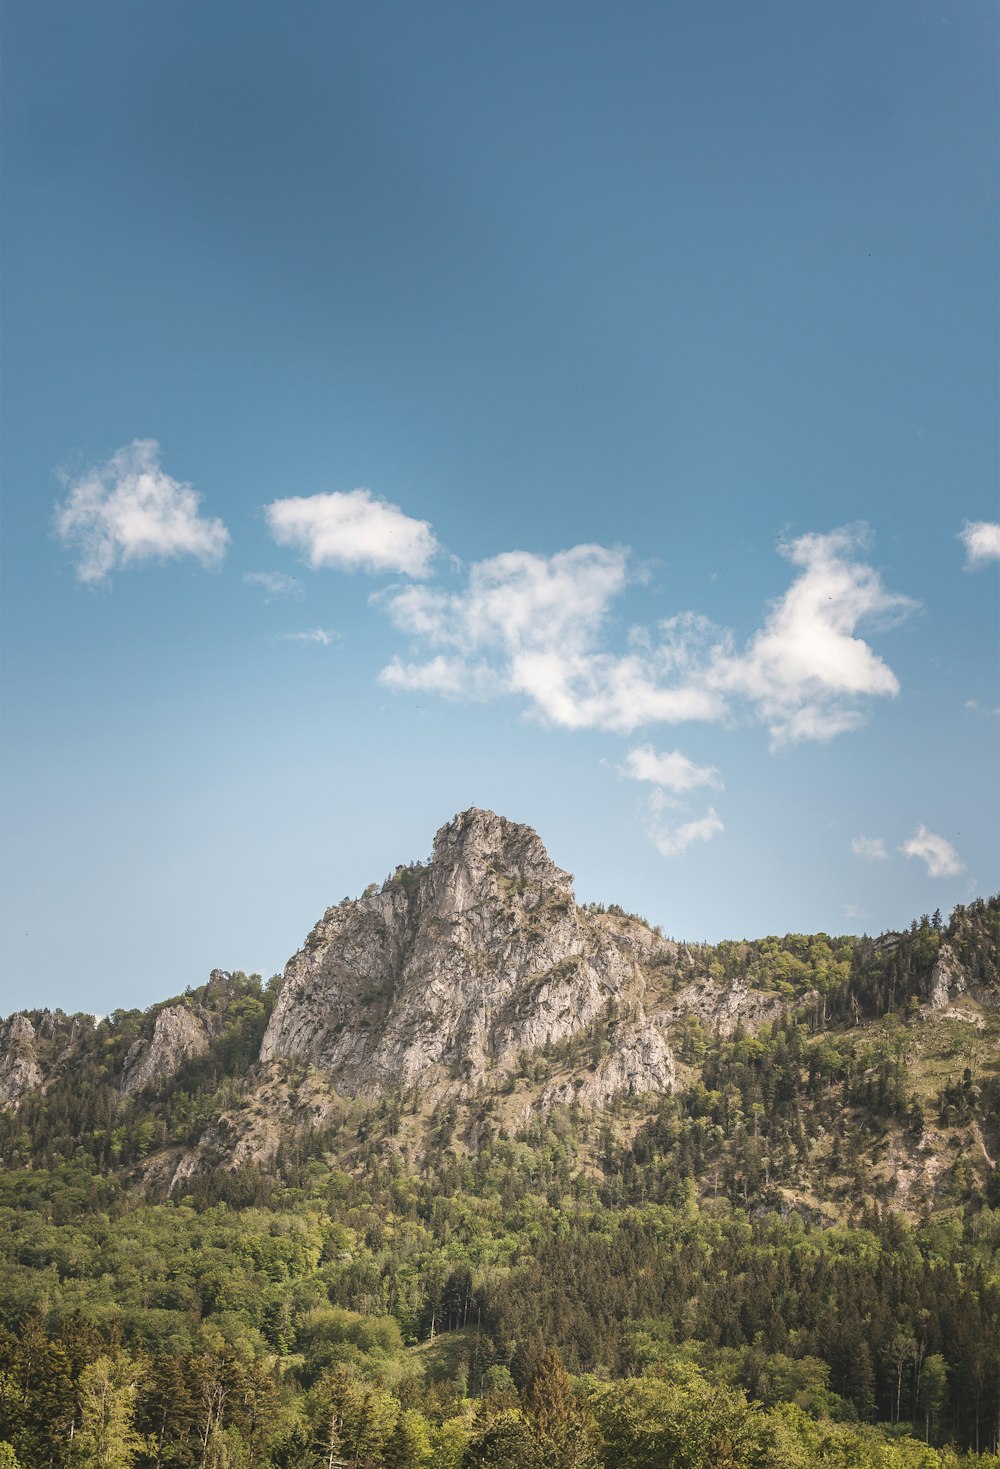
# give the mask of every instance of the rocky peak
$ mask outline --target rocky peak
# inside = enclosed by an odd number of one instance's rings
[[[495,1080],[514,1069],[520,1056],[566,1040],[626,996],[640,1017],[632,1043],[638,1047],[647,1025],[642,1016],[643,964],[676,948],[633,919],[593,914],[576,906],[571,876],[553,864],[534,829],[473,807],[438,831],[430,863],[398,868],[382,888],[328,910],[286,969],[281,993],[264,1038],[261,1060],[301,1059],[326,1069],[337,1089],[352,1094],[383,1091],[413,1084],[465,1091],[492,1074]],[[653,1041],[641,1053],[657,1061],[641,1070],[643,1088],[670,1086],[673,1066],[666,1046]]]
[[[553,864],[534,828],[513,822],[488,810],[469,808],[438,830],[434,841],[431,868],[435,897],[442,909],[449,908],[456,913],[476,904],[501,898],[515,884],[573,905],[572,876]]]

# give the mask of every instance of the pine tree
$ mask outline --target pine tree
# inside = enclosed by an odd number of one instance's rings
[[[542,1354],[525,1386],[523,1397],[526,1416],[537,1431],[545,1450],[545,1463],[556,1469],[582,1469],[596,1463],[591,1425],[585,1413],[577,1403],[560,1353],[554,1348]]]

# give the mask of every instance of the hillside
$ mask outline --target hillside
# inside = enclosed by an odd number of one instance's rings
[[[24,1464],[526,1464],[544,1441],[543,1464],[924,1464],[904,1433],[973,1451],[995,1445],[1000,1411],[1000,900],[979,901],[881,938],[791,935],[707,946],[676,943],[616,906],[581,906],[531,828],[473,809],[440,830],[429,862],[409,865],[325,913],[279,980],[215,970],[207,983],[150,1008],[104,1018],[28,1011],[0,1023],[0,1200],[5,1228],[1,1358],[5,1434]],[[137,1441],[118,1461],[79,1458],[96,1364],[108,1362]],[[247,1403],[259,1399],[269,1427],[249,1426]],[[328,1410],[336,1445],[319,1444]]]

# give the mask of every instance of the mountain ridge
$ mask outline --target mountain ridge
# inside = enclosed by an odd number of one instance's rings
[[[958,1136],[981,1183],[991,1176],[1000,1145],[961,1089],[964,1070],[979,1092],[993,1084],[989,1049],[1000,1032],[1000,902],[976,900],[944,925],[938,915],[877,939],[798,935],[708,946],[677,944],[614,905],[576,905],[570,875],[553,864],[534,829],[473,807],[439,829],[430,861],[399,867],[385,882],[326,910],[277,983],[215,969],[206,985],[143,1011],[119,1011],[103,1020],[24,1011],[0,1023],[0,1108],[7,1107],[9,1139],[52,1130],[52,1114],[65,1118],[56,1151],[85,1145],[129,1164],[136,1185],[170,1193],[218,1170],[274,1169],[288,1150],[322,1146],[351,1166],[373,1146],[413,1167],[440,1143],[473,1157],[489,1138],[528,1136],[552,1113],[590,1119],[628,1153],[648,1134],[694,1158],[697,1187],[717,1191],[723,1160],[744,1203],[756,1193],[805,1210],[839,1208],[852,1187],[842,1165],[860,1150],[866,1186],[912,1209],[949,1185]],[[579,1167],[599,1171],[605,1162],[594,1136],[580,1154]],[[702,1134],[709,1123],[726,1142],[708,1144]],[[829,1112],[834,1087],[842,1096],[841,1116]],[[846,1154],[831,1132],[855,1138]]]

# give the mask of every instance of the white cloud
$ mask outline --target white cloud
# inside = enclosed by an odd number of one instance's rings
[[[584,544],[549,557],[523,552],[508,552],[471,566],[466,590],[455,595],[424,586],[395,589],[381,597],[395,626],[409,635],[439,644],[459,648],[467,655],[480,650],[498,650],[510,655],[557,646],[569,654],[587,649],[605,617],[610,604],[626,586],[628,551]]]
[[[319,644],[327,647],[339,636],[335,632],[329,631],[321,627],[317,627],[313,629],[287,633],[279,635],[279,640],[294,642],[302,644]]]
[[[602,728],[626,734],[651,723],[676,723],[691,720],[715,721],[725,715],[725,703],[714,691],[692,685],[665,686],[660,682],[656,657],[647,660],[637,655],[619,657],[609,653],[593,653],[568,656],[556,650],[519,654],[510,666],[509,686],[513,692],[526,694],[547,721],[570,729]]]
[[[119,450],[105,463],[68,482],[68,497],[56,506],[55,525],[61,540],[78,554],[77,577],[88,584],[104,582],[114,570],[145,561],[164,560],[183,555],[194,555],[206,568],[221,561],[231,537],[221,520],[199,515],[200,497],[190,486],[175,480],[159,467],[159,444],[154,440],[136,440]]]
[[[298,579],[275,571],[268,572],[248,572],[244,574],[243,580],[245,584],[261,587],[266,594],[265,600],[270,601],[283,597],[298,600],[304,595],[301,583]]]
[[[871,838],[860,835],[852,839],[850,844],[852,852],[866,861],[872,862],[888,860],[888,856],[883,838]]]
[[[964,869],[964,864],[956,850],[945,838],[928,830],[922,823],[914,834],[898,849],[907,856],[921,858],[927,865],[929,875],[936,878],[956,875]]]
[[[487,665],[469,665],[461,659],[439,655],[421,664],[407,664],[395,657],[381,672],[380,681],[396,691],[436,693],[451,700],[465,698],[487,698],[498,691],[491,671]]]
[[[677,794],[683,793],[705,785],[720,787],[721,783],[718,770],[714,767],[698,765],[678,751],[657,753],[650,744],[633,748],[626,755],[625,772],[630,779],[648,782]]]
[[[525,552],[505,553],[470,567],[467,587],[457,594],[423,586],[393,589],[376,597],[397,627],[414,641],[448,650],[426,662],[405,662],[396,658],[381,676],[390,687],[435,689],[452,697],[482,697],[503,692],[524,695],[537,714],[550,723],[569,728],[604,728],[628,732],[644,723],[721,717],[724,702],[711,690],[662,684],[659,673],[674,669],[670,645],[651,652],[645,648],[623,657],[600,650],[597,644],[611,606],[628,584],[628,551],[584,544],[549,557]]]
[[[624,655],[606,647],[609,612],[629,583],[629,551],[586,544],[549,556],[514,551],[471,566],[465,590],[455,593],[428,586],[392,588],[376,599],[424,658],[395,658],[380,676],[389,687],[435,690],[453,698],[520,694],[534,713],[548,723],[571,729],[600,728],[627,734],[645,725],[729,719],[741,702],[768,723],[775,746],[807,739],[826,740],[863,722],[865,699],[899,692],[894,673],[855,632],[863,620],[886,626],[916,605],[908,598],[885,590],[876,571],[855,558],[866,542],[864,528],[852,527],[826,535],[805,535],[783,550],[802,571],[787,592],[773,604],[762,627],[739,653],[731,634],[695,613],[681,613],[650,629],[632,628]]]
[[[704,817],[679,823],[675,817],[667,814],[683,804],[682,796],[705,785],[721,787],[722,783],[716,767],[700,766],[678,751],[657,752],[649,743],[629,750],[621,773],[629,778],[654,786],[647,799],[647,830],[658,850],[666,857],[678,855],[696,841],[706,841],[723,829],[723,824],[712,806]]]
[[[964,544],[967,558],[966,565],[967,569],[973,569],[991,560],[1000,559],[1000,523],[982,521],[972,522],[966,521],[958,537]]]
[[[825,740],[858,726],[863,716],[857,702],[864,697],[898,694],[899,684],[890,667],[855,633],[859,623],[875,621],[881,627],[912,610],[916,604],[907,597],[886,591],[875,569],[852,558],[869,543],[866,527],[847,527],[826,535],[807,534],[782,548],[782,554],[804,570],[786,593],[774,603],[763,627],[753,637],[742,655],[717,657],[707,674],[711,686],[743,695],[755,703],[777,746],[805,739]]]
[[[428,523],[407,517],[399,507],[374,497],[370,490],[361,488],[346,493],[338,492],[276,500],[264,508],[270,531],[276,543],[299,549],[312,569],[327,567],[343,570],[362,569],[371,573],[396,572],[421,579],[430,573],[430,562],[440,548]]]
[[[656,819],[651,830],[652,839],[663,857],[671,857],[680,855],[696,842],[705,842],[724,830],[724,825],[711,805],[705,816],[674,827],[669,826]]]
[[[439,655],[428,663],[406,663],[396,658],[382,674],[383,681],[395,688],[438,688],[453,697],[506,693],[525,695],[537,714],[550,723],[569,728],[602,728],[629,732],[644,723],[722,717],[723,699],[708,689],[662,684],[661,673],[674,671],[673,650],[668,640],[657,650],[642,649],[621,658],[597,647],[611,605],[629,583],[627,549],[582,545],[548,556],[512,551],[471,566],[466,590],[452,594],[426,587],[394,589],[377,597],[397,627],[414,641],[452,650],[446,664]]]

